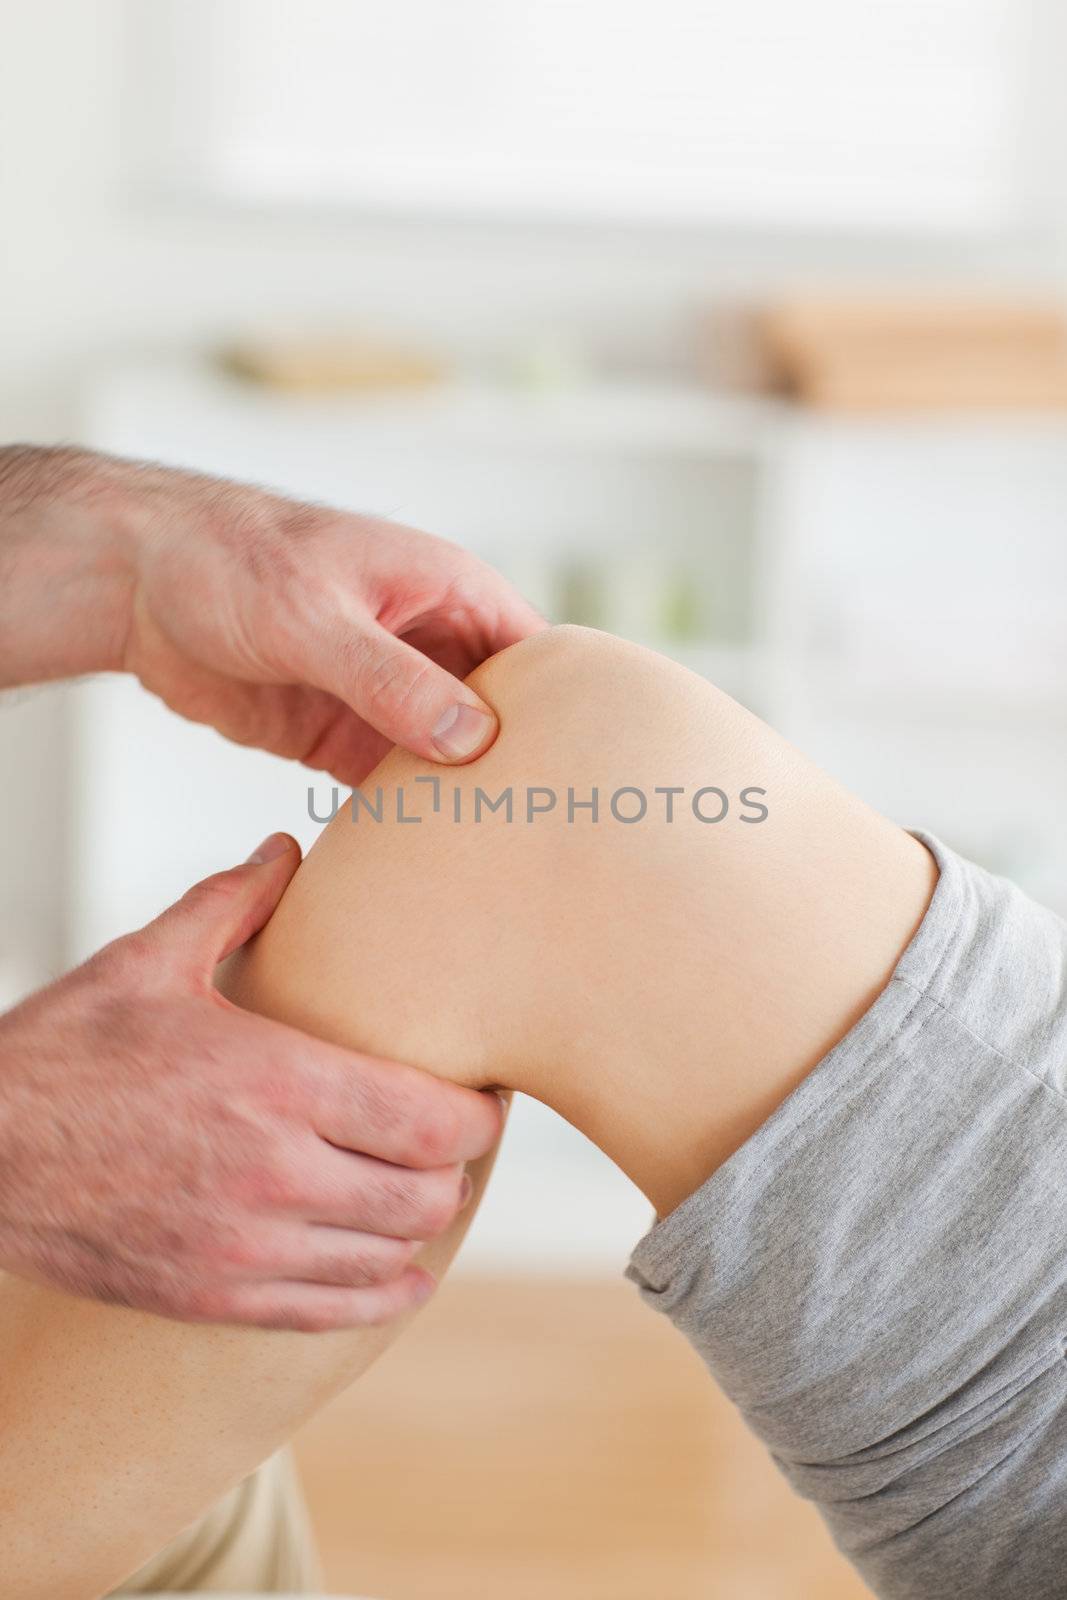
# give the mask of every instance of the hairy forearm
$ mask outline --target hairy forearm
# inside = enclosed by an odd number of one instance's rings
[[[0,689],[121,667],[133,585],[128,465],[88,451],[15,445],[0,449]]]
[[[80,450],[0,449],[0,688],[107,670],[125,670],[178,714],[213,727],[227,738],[330,771],[344,783],[358,783],[393,742],[435,761],[461,763],[486,748],[498,731],[494,716],[462,679],[489,656],[544,626],[539,616],[496,572],[459,547],[387,521],[287,497],[256,486]]]

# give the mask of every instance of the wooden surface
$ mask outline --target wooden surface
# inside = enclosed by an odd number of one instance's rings
[[[1067,406],[1067,322],[1060,307],[1052,303],[978,301],[959,295],[948,298],[800,299],[770,307],[762,321],[768,349],[794,395],[808,404],[841,410],[1062,409]]]
[[[457,1279],[448,1283],[410,1331],[367,1377],[303,1430],[296,1447],[331,1589],[395,1600],[782,1600],[862,1600],[868,1593],[835,1551],[813,1510],[792,1495],[760,1445],[748,1434],[688,1346],[625,1282]]]

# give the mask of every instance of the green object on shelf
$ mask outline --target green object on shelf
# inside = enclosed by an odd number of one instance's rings
[[[667,573],[664,578],[661,597],[661,627],[664,638],[676,641],[692,641],[702,639],[706,630],[698,584],[690,572],[676,571]]]

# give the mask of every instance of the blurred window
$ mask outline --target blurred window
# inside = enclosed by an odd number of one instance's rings
[[[136,65],[149,118],[150,181],[244,204],[347,206],[398,211],[845,227],[965,228],[995,226],[1017,217],[1024,202],[1032,16],[1034,0],[524,0],[162,0],[150,7],[134,0],[129,15],[143,51]]]

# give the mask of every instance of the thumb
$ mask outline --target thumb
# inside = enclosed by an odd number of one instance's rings
[[[242,866],[210,876],[191,888],[180,900],[133,937],[144,940],[164,967],[198,982],[210,982],[215,967],[265,925],[301,862],[300,846],[287,834],[277,833],[265,840]]]
[[[436,762],[458,763],[468,761],[488,747],[498,733],[497,715],[473,691],[428,657],[375,623],[367,636],[353,678],[343,691],[332,685],[363,720],[392,742]]]

